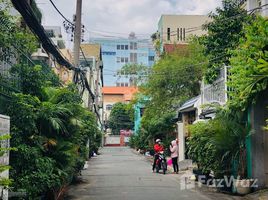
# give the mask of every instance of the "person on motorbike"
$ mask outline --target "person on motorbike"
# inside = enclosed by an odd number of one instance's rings
[[[160,139],[156,139],[155,145],[154,146],[154,150],[155,152],[153,166],[152,171],[154,172],[156,166],[156,162],[159,157],[159,153],[162,151],[164,151],[164,148],[162,144],[161,145],[161,141]]]

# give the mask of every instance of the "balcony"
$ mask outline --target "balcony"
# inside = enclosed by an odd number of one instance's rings
[[[201,99],[202,105],[206,104],[217,103],[221,105],[224,105],[227,101],[227,88],[226,84],[227,76],[227,67],[224,67],[221,71],[219,76],[218,79],[213,82],[213,84],[205,84],[204,82],[202,83],[201,94]]]

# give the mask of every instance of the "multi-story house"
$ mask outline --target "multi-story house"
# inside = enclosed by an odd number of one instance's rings
[[[120,102],[123,103],[129,103],[133,98],[134,94],[138,92],[138,88],[134,87],[128,87],[106,86],[102,88],[104,109],[104,123],[107,128],[109,118],[113,105]],[[106,134],[104,142],[105,140],[105,145],[112,146],[118,146],[122,145],[122,142],[119,135],[109,135],[111,134],[111,130],[112,129],[108,128],[105,130]]]
[[[187,39],[192,35],[200,36],[207,33],[202,29],[202,25],[211,20],[208,16],[202,15],[162,15],[158,23],[158,37],[160,46],[159,49],[161,54],[164,51],[168,51],[173,48],[171,47],[175,44],[180,48],[184,46],[188,43]]]
[[[62,55],[71,63],[73,60],[73,56],[71,50],[66,48],[64,39],[63,39],[60,26],[44,26],[44,28],[46,32],[49,37],[53,42],[59,49]],[[73,71],[67,69],[66,67],[62,66],[50,59],[48,62],[49,66],[52,66],[53,71],[58,75],[61,81],[65,84],[71,83],[73,79]]]
[[[97,44],[82,44],[81,47],[82,51],[80,55],[80,64],[82,68],[86,71],[86,77],[91,90],[91,95],[88,90],[85,90],[83,94],[83,103],[84,107],[88,108],[94,112],[100,120],[99,123],[103,124],[103,99],[102,95],[103,79],[103,66],[101,50],[101,46]],[[93,100],[92,96],[93,94],[94,98]]]
[[[120,38],[116,39],[98,38],[91,39],[90,43],[100,44],[102,49],[102,55],[104,66],[104,81],[105,79],[104,85],[109,86],[131,86],[131,81],[129,77],[122,75],[117,77],[117,73],[125,64],[141,64],[149,67],[154,64],[155,52],[152,44],[150,39],[140,39],[136,38],[135,34],[131,33],[128,38]]]
[[[57,74],[62,83],[66,85],[72,82],[73,78],[73,71],[69,70],[65,67],[57,63],[55,59],[54,59],[49,55],[40,47],[38,50],[31,55],[31,58],[36,61],[41,62],[41,64],[45,64],[51,67],[52,67],[53,71]],[[72,53],[71,50],[66,48],[64,39],[62,37],[61,31],[61,27],[59,26],[45,26],[44,28],[46,32],[46,33],[51,40],[59,50],[63,56],[64,57],[71,63],[73,59]]]
[[[104,111],[104,120],[107,122],[109,118],[110,114],[111,111],[114,104],[120,102],[125,103],[129,103],[132,99],[134,95],[134,94],[138,92],[138,88],[134,87],[124,87],[110,86],[106,86],[102,88],[103,97]]]

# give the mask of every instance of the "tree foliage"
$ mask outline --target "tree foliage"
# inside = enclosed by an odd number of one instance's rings
[[[12,147],[16,147],[17,151],[10,153],[10,166],[11,164],[10,176],[14,181],[13,186],[15,191],[25,191],[27,195],[27,199],[58,199],[64,189],[73,179],[83,167],[85,161],[93,150],[96,152],[101,141],[101,135],[94,114],[81,106],[82,99],[75,85],[70,85],[66,87],[61,87],[59,80],[50,68],[42,63],[38,65],[32,64],[29,58],[38,45],[34,36],[25,29],[20,29],[18,19],[11,16],[8,11],[8,7],[0,10],[0,46],[3,47],[0,52],[1,60],[8,62],[16,57],[17,64],[13,66],[10,72],[12,76],[18,77],[18,81],[21,88],[21,92],[14,93],[9,101],[6,105],[6,110],[5,114],[9,115],[11,120],[11,138],[10,142]],[[0,6],[3,6],[2,1],[0,0]]]
[[[200,90],[200,82],[202,79],[203,72],[206,64],[206,60],[202,53],[203,49],[196,39],[193,38],[188,47],[182,49],[178,49],[172,53],[164,55],[152,68],[152,73],[149,75],[148,82],[142,89],[147,97],[151,99],[148,105],[147,104],[147,109],[157,114],[157,113],[161,115],[166,112],[174,111],[176,106],[182,103],[189,98],[193,97],[199,94]]]
[[[150,73],[149,73],[147,82],[140,88],[141,93],[140,97],[142,98],[145,96],[147,100],[144,102],[145,108],[141,123],[140,134],[144,139],[144,145],[140,145],[142,141],[133,138],[133,141],[137,141],[138,146],[145,146],[152,143],[153,139],[160,138],[168,145],[173,138],[174,140],[174,134],[175,126],[176,110],[183,102],[189,98],[199,95],[200,89],[200,84],[206,64],[206,59],[203,54],[203,48],[196,38],[191,38],[189,45],[182,49],[175,49],[173,53],[164,54],[152,68]],[[135,99],[136,102],[142,102],[142,99]]]
[[[209,173],[212,171],[214,172],[216,177],[221,177],[224,175],[229,175],[233,174],[234,162],[237,161],[237,168],[236,170],[241,177],[244,178],[246,177],[246,172],[245,143],[246,139],[249,135],[246,130],[242,118],[241,120],[242,115],[240,115],[228,109],[218,109],[215,119],[210,120],[206,122],[199,122],[195,124],[190,126],[191,135],[187,142],[187,151],[188,155],[193,161],[197,163],[199,168],[205,173]]]
[[[114,135],[118,135],[120,134],[120,130],[133,130],[134,126],[134,110],[132,106],[127,104],[121,103],[117,103],[115,104],[114,104],[112,109],[111,112],[108,123],[109,128],[111,128]]]
[[[92,148],[96,148],[99,144],[94,144],[99,134],[96,120],[93,114],[80,106],[81,100],[77,98],[78,91],[71,93],[68,88],[46,88],[43,92],[46,97],[42,100],[35,96],[27,94],[17,94],[13,96],[13,100],[8,109],[8,113],[11,117],[12,131],[13,138],[11,140],[11,145],[17,147],[19,151],[11,153],[11,167],[12,165],[11,175],[15,180],[14,185],[16,189],[25,189],[31,199],[34,199],[41,195],[45,195],[47,198],[51,198],[60,193],[62,188],[69,184],[74,176],[79,172],[83,166],[84,162],[88,155],[87,144],[89,138],[91,140]]]
[[[151,70],[151,67],[146,66],[142,64],[130,63],[132,64],[127,64],[122,67],[117,73],[121,76],[125,76],[129,77],[130,81],[133,86],[136,86],[141,85],[145,83],[147,79],[147,77]]]
[[[38,44],[35,37],[31,34],[25,29],[21,29],[18,25],[20,24],[20,20],[18,17],[10,15],[10,11],[11,7],[10,2],[6,0],[0,0],[0,27],[1,31],[0,34],[0,38],[1,54],[0,54],[2,59],[4,58],[8,60],[7,58],[17,56],[18,53],[17,50],[18,49],[24,52],[32,52],[36,49]]]
[[[209,64],[205,76],[206,80],[211,83],[217,78],[220,70],[224,65],[230,65],[229,60],[231,56],[230,50],[234,50],[238,45],[240,39],[244,37],[244,33],[243,28],[244,24],[250,21],[251,17],[247,13],[245,9],[241,8],[239,1],[227,0],[223,0],[222,7],[217,8],[215,13],[210,13],[209,17],[211,18],[211,21],[204,25],[204,29],[208,31],[208,34],[200,38],[200,42],[205,46],[204,53],[209,59]]]
[[[236,108],[244,110],[255,100],[259,93],[267,88],[268,80],[268,23],[267,19],[261,17],[257,17],[252,24],[245,27],[245,38],[241,38],[238,48],[232,52],[231,64],[230,73],[228,84],[231,89],[229,92],[230,98],[231,96],[229,103],[232,108]]]

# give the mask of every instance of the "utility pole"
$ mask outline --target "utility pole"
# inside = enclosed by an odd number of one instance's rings
[[[82,0],[77,0],[76,8],[75,23],[74,41],[74,63],[75,67],[79,67],[79,59],[80,53],[81,35],[81,24],[82,6]]]

